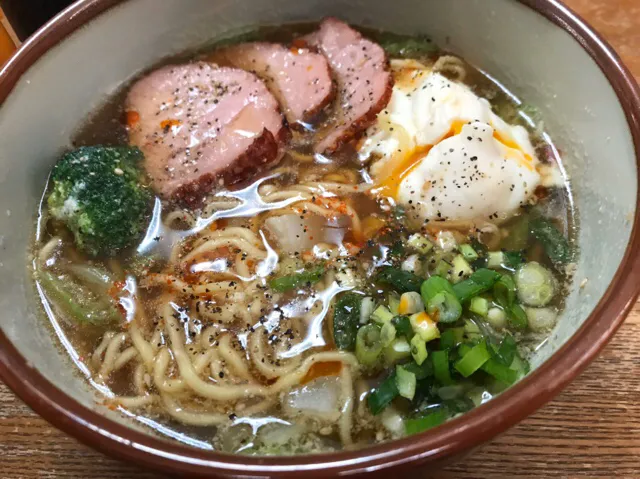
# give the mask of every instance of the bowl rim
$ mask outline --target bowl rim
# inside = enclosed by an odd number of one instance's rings
[[[640,292],[637,275],[640,270],[640,191],[639,187],[632,232],[622,261],[603,297],[583,324],[566,343],[535,371],[493,400],[432,431],[352,451],[288,457],[252,457],[205,451],[174,443],[128,428],[81,404],[57,388],[32,367],[0,329],[0,378],[30,407],[53,425],[92,447],[115,457],[132,461],[158,471],[204,476],[218,475],[228,477],[239,474],[245,477],[291,477],[303,471],[313,478],[378,471],[395,466],[437,461],[472,448],[504,431],[530,414],[550,400],[585,368],[608,342],[632,308]],[[635,148],[636,163],[640,172],[640,89],[634,78],[610,45],[581,18],[558,0],[516,0],[570,34],[594,60],[611,84],[625,113]],[[95,17],[128,0],[79,0],[56,16],[25,42],[0,71],[0,105],[4,102],[20,78],[42,55]]]

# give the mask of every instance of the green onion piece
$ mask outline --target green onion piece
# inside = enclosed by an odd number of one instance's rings
[[[431,316],[438,322],[443,323],[452,323],[458,320],[462,313],[462,306],[456,295],[447,291],[443,291],[432,297],[427,306],[427,313]]]
[[[455,328],[451,328],[446,330],[441,333],[440,342],[440,348],[444,350],[452,349],[457,346],[461,343],[464,337],[464,328],[460,327]]]
[[[419,433],[440,425],[444,423],[448,418],[447,411],[443,408],[439,408],[438,410],[420,418],[412,419],[407,419],[405,422],[405,430],[408,435],[411,435]]]
[[[453,270],[451,274],[451,279],[453,283],[458,283],[466,277],[470,276],[473,272],[473,270],[465,258],[460,254],[454,257],[452,262]]]
[[[389,266],[387,266],[380,271],[376,277],[377,281],[393,288],[397,292],[402,293],[414,291],[418,292],[422,283],[422,279],[413,273]]]
[[[412,400],[415,395],[416,387],[416,383],[417,383],[415,374],[406,370],[403,366],[398,365],[396,368],[396,385],[400,396],[401,396],[407,399]]]
[[[510,368],[518,372],[519,376],[523,376],[529,373],[530,369],[529,362],[524,359],[517,355],[516,354]]]
[[[508,269],[514,271],[520,267],[524,260],[523,255],[521,251],[508,251],[504,253],[504,261],[503,268]]]
[[[376,323],[383,324],[391,321],[394,317],[393,313],[390,312],[389,309],[384,306],[380,305],[375,309],[371,315],[371,319]]]
[[[519,375],[518,371],[514,370],[492,358],[485,362],[482,366],[482,370],[501,382],[507,385],[511,385],[517,381]]]
[[[457,371],[464,377],[468,377],[470,376],[484,365],[491,357],[491,355],[487,348],[486,342],[483,341],[475,346],[469,351],[462,355],[461,359],[456,362],[454,366]]]
[[[366,324],[369,320],[372,314],[375,309],[375,303],[372,297],[364,297],[361,302],[360,307],[360,324]]]
[[[499,330],[504,328],[506,325],[506,314],[504,310],[498,307],[493,307],[489,309],[486,319],[488,323],[492,325],[494,328]]]
[[[460,302],[463,303],[475,296],[477,296],[482,293],[489,291],[501,276],[498,272],[493,271],[489,269],[484,268],[478,270],[467,279],[453,286],[455,294]]]
[[[505,274],[501,276],[499,280],[495,284],[493,288],[493,296],[497,303],[504,308],[510,308],[514,304],[516,297],[516,285],[513,279],[510,275]]]
[[[382,327],[380,335],[381,342],[384,347],[388,346],[395,340],[397,332],[395,327],[393,326],[391,322],[386,322]]]
[[[449,356],[448,351],[434,351],[431,355],[435,379],[440,383],[444,385],[449,385],[453,383],[449,367]]]
[[[489,307],[489,301],[485,298],[479,296],[471,298],[469,305],[469,310],[474,313],[482,317],[486,317],[488,315]]]
[[[420,365],[414,362],[412,362],[402,365],[406,370],[411,372],[415,375],[417,380],[420,381],[434,375],[433,365],[431,361],[425,361]]]
[[[526,329],[528,323],[528,319],[526,313],[522,307],[518,304],[514,304],[509,310],[508,319],[509,324],[514,328],[519,330]]]
[[[505,257],[503,251],[493,251],[488,253],[487,258],[487,268],[494,269],[501,269],[505,261]]]
[[[411,315],[425,310],[425,304],[424,306],[420,293],[411,291],[411,292],[403,293],[400,299],[399,312],[401,314],[406,314]]]
[[[344,293],[338,300],[334,309],[333,326],[333,331],[334,341],[338,349],[351,351],[355,350],[356,340],[360,318],[361,296],[353,293]]]
[[[433,272],[434,275],[442,277],[448,277],[451,272],[453,267],[450,263],[443,259],[440,259],[437,263],[435,268]]]
[[[391,375],[386,378],[382,383],[367,396],[367,403],[373,415],[377,415],[383,411],[389,403],[399,395],[399,392],[396,383],[396,373],[394,369]]]
[[[421,288],[421,295],[426,307],[428,305],[429,301],[435,296],[439,293],[444,291],[454,293],[453,287],[449,281],[443,277],[439,276],[432,276],[422,283]]]
[[[387,364],[394,364],[411,356],[411,348],[409,343],[406,338],[402,337],[403,338],[397,338],[388,346],[384,348],[384,359]]]
[[[437,338],[441,335],[437,324],[426,312],[424,312],[414,314],[410,318],[410,322],[415,334],[421,337],[421,339],[427,342]]]
[[[554,264],[566,264],[572,260],[572,252],[567,240],[550,219],[540,217],[532,220],[530,223],[530,230],[532,234],[542,245],[547,255]]]
[[[555,325],[557,321],[558,313],[556,309],[550,307],[540,308],[535,308],[528,307],[525,310],[527,316],[528,326],[531,331],[538,332],[543,332],[551,330]]]
[[[400,300],[399,296],[395,293],[390,293],[387,298],[388,302],[388,308],[394,315],[398,315],[399,313],[399,308]]]
[[[325,272],[325,267],[321,265],[302,272],[283,276],[273,279],[268,282],[270,288],[277,292],[286,292],[298,288],[314,284],[321,280]]]
[[[398,335],[403,336],[410,340],[414,336],[414,332],[409,318],[408,316],[400,315],[402,316],[397,316],[392,319],[391,323],[396,329]]]
[[[411,353],[414,360],[418,365],[422,365],[428,356],[428,352],[426,347],[426,343],[420,336],[416,335],[411,341]]]
[[[547,305],[553,298],[555,294],[556,282],[552,273],[548,269],[536,262],[529,262],[520,267],[516,274],[515,281],[518,297],[521,302],[529,306],[540,307]]]
[[[464,258],[468,261],[474,261],[478,259],[479,257],[478,253],[474,250],[472,246],[468,244],[464,244],[460,245],[459,249]]]
[[[515,339],[508,333],[502,340],[496,352],[496,359],[503,364],[507,366],[510,366],[517,354],[517,345]]]
[[[427,254],[432,250],[434,246],[432,242],[427,238],[423,235],[417,233],[410,236],[407,242],[408,246],[414,249],[423,254]]]
[[[357,333],[355,351],[356,357],[360,363],[365,366],[371,366],[376,364],[383,348],[381,337],[381,331],[379,327],[373,324],[369,324],[360,328]]]

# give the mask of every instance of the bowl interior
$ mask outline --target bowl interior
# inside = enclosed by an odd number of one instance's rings
[[[40,314],[26,266],[27,247],[33,233],[34,216],[49,169],[83,119],[112,92],[133,75],[166,56],[201,45],[253,25],[315,20],[331,14],[356,24],[399,32],[428,34],[443,47],[467,59],[541,111],[545,126],[561,152],[571,183],[580,224],[579,235],[580,254],[576,272],[576,285],[567,301],[566,310],[551,338],[536,352],[534,367],[542,363],[573,335],[602,298],[623,257],[633,225],[638,184],[634,146],[623,110],[614,90],[596,63],[570,35],[522,3],[511,0],[395,0],[392,5],[382,0],[217,0],[131,0],[112,8],[49,50],[22,76],[0,110],[0,300],[0,327],[22,355],[54,385],[86,406],[95,409],[131,427],[146,429],[140,421],[128,420],[96,404],[94,394],[58,347]],[[583,288],[576,287],[584,278],[588,280]],[[186,437],[175,438],[189,444]],[[207,444],[191,444],[205,449]],[[66,340],[59,330],[60,342]]]

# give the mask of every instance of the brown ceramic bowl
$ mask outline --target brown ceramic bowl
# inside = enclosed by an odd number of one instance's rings
[[[462,454],[502,432],[539,408],[577,376],[606,344],[632,307],[640,289],[640,210],[638,206],[638,171],[640,144],[640,99],[635,81],[609,46],[576,15],[555,0],[395,0],[391,7],[387,1],[330,0],[319,2],[292,0],[82,0],[63,12],[25,43],[0,74],[0,202],[4,210],[0,216],[0,376],[31,407],[56,426],[101,451],[161,471],[193,476],[293,477],[303,472],[312,477],[363,474],[429,464],[429,468]],[[95,403],[94,395],[55,346],[35,306],[34,292],[25,267],[26,249],[32,230],[32,217],[49,168],[83,118],[110,92],[137,72],[170,54],[198,46],[213,38],[246,26],[318,19],[326,15],[337,15],[353,23],[408,33],[425,33],[487,72],[540,109],[548,129],[562,149],[569,172],[580,223],[577,281],[588,279],[587,285],[570,293],[565,314],[548,342],[537,353],[532,374],[492,401],[436,429],[415,436],[354,451],[299,457],[244,457],[205,451],[159,438]]]

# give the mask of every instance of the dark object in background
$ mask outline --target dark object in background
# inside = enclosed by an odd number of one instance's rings
[[[0,6],[19,39],[23,41],[51,18],[72,3],[75,0],[0,0]]]

